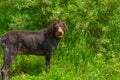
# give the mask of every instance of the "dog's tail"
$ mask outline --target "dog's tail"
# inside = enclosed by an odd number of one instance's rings
[[[2,42],[2,41],[1,37],[0,40],[0,46]]]

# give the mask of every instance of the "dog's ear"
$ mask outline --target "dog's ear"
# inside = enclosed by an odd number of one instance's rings
[[[56,26],[56,24],[57,24],[61,21],[59,20],[55,20],[52,25],[52,26]]]
[[[63,22],[65,32],[68,32],[68,26]]]
[[[59,23],[60,21],[61,20],[56,20],[56,23]]]
[[[53,35],[55,31],[55,27],[58,21],[56,19],[50,26],[48,29],[50,30],[47,30],[51,32],[51,37]]]

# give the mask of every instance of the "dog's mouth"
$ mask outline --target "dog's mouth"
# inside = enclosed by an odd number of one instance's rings
[[[56,37],[60,39],[63,38],[64,34],[65,33],[57,32],[56,35]]]
[[[63,35],[59,35],[58,38],[61,38],[59,39],[63,38]]]

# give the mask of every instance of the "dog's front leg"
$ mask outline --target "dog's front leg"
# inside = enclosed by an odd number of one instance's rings
[[[49,72],[51,59],[52,57],[52,53],[48,53],[46,56],[46,72]]]

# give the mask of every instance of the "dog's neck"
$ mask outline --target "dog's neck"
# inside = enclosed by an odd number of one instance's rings
[[[50,26],[50,27],[46,29],[46,34],[48,38],[49,36],[49,39],[52,44],[52,45],[57,46],[61,39],[60,39],[55,36],[55,34],[53,30],[53,26]]]

